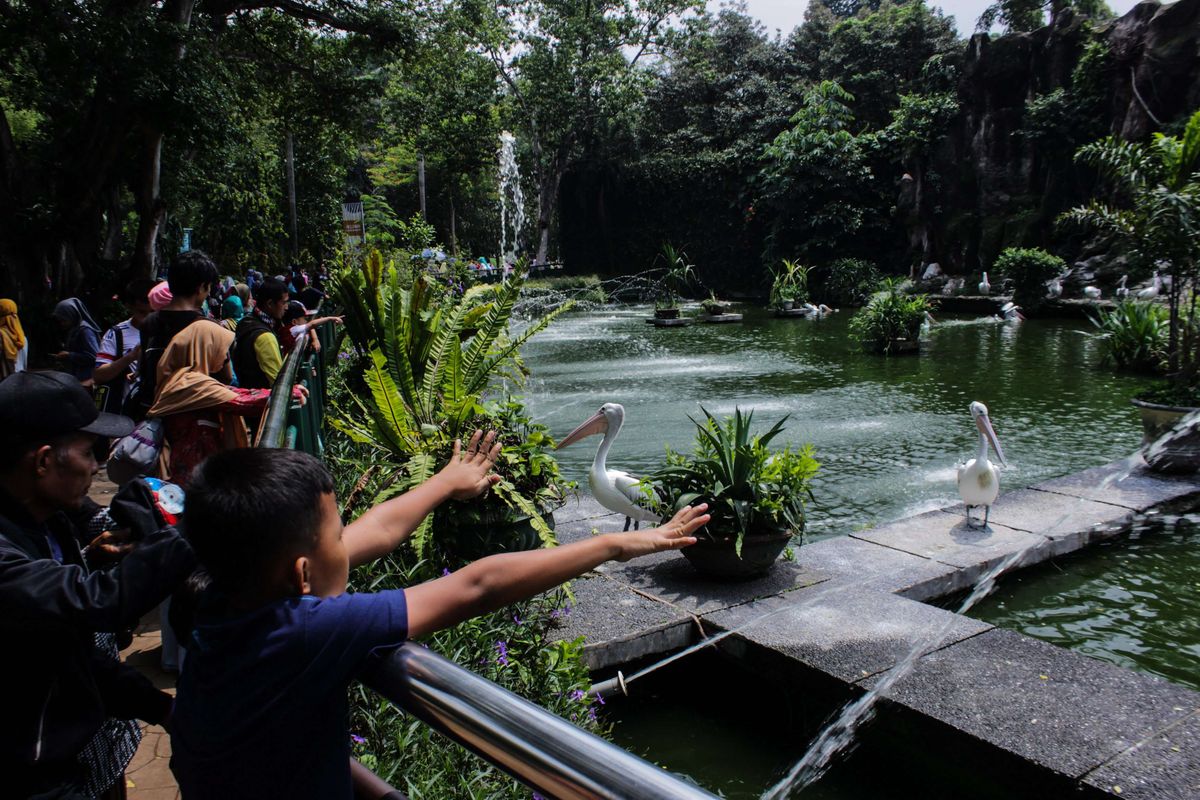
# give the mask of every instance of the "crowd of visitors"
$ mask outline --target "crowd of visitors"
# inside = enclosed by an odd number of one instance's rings
[[[77,297],[54,308],[65,342],[53,358],[67,370],[21,370],[20,354],[29,346],[12,302],[0,302],[0,336],[7,375],[0,382],[0,633],[22,656],[10,660],[5,722],[0,728],[0,764],[9,797],[73,800],[125,797],[124,772],[139,743],[138,720],[167,726],[172,740],[172,767],[185,799],[388,797],[388,788],[350,757],[346,687],[376,651],[550,589],[604,562],[687,546],[707,519],[704,506],[684,509],[663,527],[622,534],[604,534],[562,547],[493,556],[418,586],[376,593],[346,593],[349,568],[390,554],[441,502],[475,498],[500,480],[490,471],[500,449],[495,432],[477,432],[433,478],[343,527],[328,470],[315,458],[295,451],[251,448],[243,419],[262,411],[289,341],[303,341],[320,322],[305,302],[289,306],[302,274],[267,278],[251,273],[244,285],[220,280],[212,260],[196,250],[174,258],[165,286],[134,281],[124,291],[129,316],[104,333]],[[169,600],[179,613],[163,614],[164,653],[173,637],[185,645],[177,696],[173,699],[119,659],[119,644],[144,615]],[[123,443],[157,425],[165,438],[154,480],[129,479],[104,509],[89,499],[100,437]],[[166,502],[167,488],[187,495],[183,506]]]

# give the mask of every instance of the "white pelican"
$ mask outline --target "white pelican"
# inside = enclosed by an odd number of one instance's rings
[[[1003,452],[991,425],[986,406],[979,401],[971,402],[970,410],[979,433],[978,447],[975,459],[959,465],[957,481],[959,492],[966,509],[968,525],[976,527],[971,517],[972,507],[984,506],[985,510],[982,526],[987,527],[991,504],[995,502],[999,492],[999,471],[988,459],[988,445],[993,448],[1000,463],[1005,464]]]
[[[1093,300],[1099,300],[1102,296],[1102,291],[1097,287],[1089,285],[1083,288],[1083,293],[1086,298]]]
[[[1128,278],[1127,274],[1123,274],[1115,291],[1115,294],[1118,299],[1123,300],[1128,297],[1129,293],[1126,283]]]
[[[991,285],[988,279],[987,271],[982,273],[982,279],[978,286],[978,290],[981,295],[990,295]]]
[[[1154,271],[1151,286],[1142,289],[1137,292],[1136,296],[1138,300],[1149,301],[1156,299],[1161,291],[1162,282],[1157,271]]]
[[[617,438],[624,420],[624,407],[615,403],[604,403],[596,414],[581,424],[558,443],[556,449],[560,449],[588,436],[604,432],[604,437],[598,449],[588,476],[590,489],[601,507],[626,515],[625,531],[629,528],[632,519],[636,528],[639,521],[660,521],[661,517],[640,504],[646,500],[639,480],[625,472],[606,468],[606,458],[613,442]]]
[[[1005,322],[1023,322],[1025,318],[1019,309],[1021,307],[1010,301],[1001,307],[1001,314]]]
[[[1061,297],[1063,290],[1062,276],[1058,276],[1051,280],[1047,284],[1047,297],[1052,299]]]

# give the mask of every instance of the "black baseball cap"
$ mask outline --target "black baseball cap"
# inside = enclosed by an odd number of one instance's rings
[[[114,438],[128,435],[134,428],[134,422],[127,417],[98,411],[90,394],[73,376],[57,371],[17,372],[0,382],[0,439],[10,444],[33,442],[75,432],[87,433]]]

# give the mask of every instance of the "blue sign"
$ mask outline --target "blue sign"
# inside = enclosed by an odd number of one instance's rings
[[[180,252],[188,252],[191,248],[191,239],[193,228],[183,228],[183,238]]]

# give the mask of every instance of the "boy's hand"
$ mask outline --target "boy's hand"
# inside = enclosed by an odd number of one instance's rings
[[[692,534],[712,519],[707,513],[708,504],[684,507],[667,523],[658,527],[630,533],[613,534],[621,550],[616,560],[623,561],[665,550],[678,549],[694,544],[697,540]]]
[[[496,441],[497,436],[495,431],[489,431],[485,436],[481,430],[476,430],[469,442],[465,452],[462,451],[461,440],[455,441],[450,462],[436,476],[446,490],[451,499],[466,500],[479,496],[501,480],[500,476],[489,474],[492,467],[501,450],[501,444]]]

